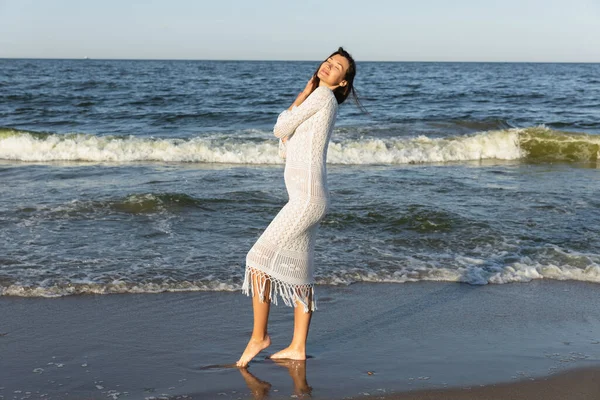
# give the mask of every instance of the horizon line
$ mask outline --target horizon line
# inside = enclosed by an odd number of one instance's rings
[[[83,57],[79,58],[67,57],[0,57],[0,60],[72,60],[91,61],[95,60],[104,61],[223,61],[246,62],[266,62],[270,61],[277,62],[317,62],[322,60],[294,59],[226,59],[176,58],[97,58]],[[508,61],[474,60],[465,60],[461,61],[457,60],[356,60],[357,63],[366,62],[389,63],[534,63],[557,64],[598,64],[600,61]]]

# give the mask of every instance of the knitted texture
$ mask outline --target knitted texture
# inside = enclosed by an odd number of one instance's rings
[[[279,155],[285,159],[284,179],[289,199],[255,243],[246,256],[246,271],[242,291],[247,295],[258,295],[261,302],[268,298],[277,304],[277,295],[282,297],[286,305],[295,306],[297,301],[303,304],[305,312],[316,309],[316,301],[314,295],[314,245],[320,222],[325,216],[330,204],[327,182],[326,162],[328,145],[337,115],[338,105],[333,92],[325,86],[319,86],[300,105],[284,111],[279,115],[273,130],[275,136],[279,138]],[[252,284],[253,276],[259,285],[256,289]],[[270,281],[269,293],[266,293],[265,284]],[[286,144],[280,140],[287,137]]]

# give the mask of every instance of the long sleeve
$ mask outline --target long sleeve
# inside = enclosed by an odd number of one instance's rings
[[[281,140],[283,139],[279,139],[278,153],[279,157],[285,160],[286,159],[287,151],[287,142],[285,143]]]
[[[324,107],[331,98],[327,91],[331,90],[323,85],[315,89],[299,106],[295,106],[290,110],[285,110],[279,115],[273,130],[275,136],[281,139],[287,136],[292,135],[298,126]]]

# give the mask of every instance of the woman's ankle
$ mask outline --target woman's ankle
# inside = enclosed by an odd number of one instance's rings
[[[252,341],[259,342],[266,340],[269,336],[268,333],[260,334],[254,334],[254,332],[251,336],[250,340]]]

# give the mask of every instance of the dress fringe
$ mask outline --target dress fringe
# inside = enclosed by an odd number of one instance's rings
[[[310,311],[317,310],[314,292],[314,284],[295,285],[281,281],[254,267],[246,265],[246,268],[244,281],[242,287],[242,293],[252,297],[255,295],[255,289],[252,283],[252,275],[258,276],[258,294],[260,302],[265,302],[266,281],[270,281],[270,289],[267,297],[277,306],[277,296],[280,295],[286,305],[292,307],[296,307],[296,301],[299,301],[304,307],[304,313],[309,312],[309,299],[310,301]]]

